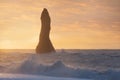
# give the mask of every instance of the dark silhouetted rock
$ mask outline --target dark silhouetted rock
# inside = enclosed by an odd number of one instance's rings
[[[46,8],[44,8],[43,12],[42,10],[41,19],[41,30],[39,40],[39,42],[36,48],[36,53],[45,53],[54,52],[55,50],[51,42],[49,37],[51,26],[50,27],[51,23],[51,20],[48,12]]]

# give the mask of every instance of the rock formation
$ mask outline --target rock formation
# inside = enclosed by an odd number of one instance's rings
[[[55,50],[51,42],[49,37],[51,26],[50,27],[51,23],[51,20],[48,12],[46,8],[44,8],[43,12],[42,10],[41,19],[41,30],[39,38],[39,42],[36,48],[36,53],[48,53],[56,51]]]

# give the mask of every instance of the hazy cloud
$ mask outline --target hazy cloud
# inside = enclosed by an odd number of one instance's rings
[[[119,45],[120,41],[120,36],[119,38],[120,32],[120,4],[120,0],[102,0],[104,1],[98,0],[51,0],[53,1],[49,0],[0,0],[0,11],[1,9],[0,16],[0,40],[3,40],[0,42],[6,43],[10,43],[10,41],[12,41],[16,42],[15,45],[21,45],[17,43],[18,39],[24,39],[24,40],[20,42],[27,41],[27,39],[28,39],[34,43],[36,43],[35,41],[35,37],[37,41],[37,37],[36,37],[39,33],[40,27],[39,27],[41,23],[40,22],[40,14],[42,10],[44,7],[48,8],[49,11],[52,19],[52,34],[54,37],[52,36],[53,39],[56,44],[54,44],[58,46],[57,43],[59,43],[59,41],[65,40],[67,36],[74,36],[73,39],[75,40],[69,40],[72,42],[77,39],[77,42],[81,44],[81,40],[83,40],[83,43],[87,45],[87,42],[87,41],[84,42],[85,38],[89,40],[88,44],[95,44],[91,41],[94,40],[99,41],[94,45],[96,45],[100,43],[106,43],[107,45],[107,40],[110,39],[109,44],[116,46],[119,48],[120,48],[120,46],[117,45],[117,42]],[[28,41],[31,46],[34,47],[29,41]],[[76,44],[78,48],[79,44],[76,43]],[[34,40],[33,42],[33,38],[34,36]],[[55,40],[56,38],[57,40],[56,42]],[[4,44],[0,43],[0,45],[2,44],[3,45]],[[14,36],[12,35],[17,34]],[[106,38],[103,40],[101,39]],[[60,38],[57,37],[60,36]],[[115,44],[115,45],[112,44],[116,43]],[[0,47],[1,49],[2,47],[0,46]]]

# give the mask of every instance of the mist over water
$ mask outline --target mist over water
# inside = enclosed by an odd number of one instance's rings
[[[70,49],[72,50],[68,50],[60,49],[62,50],[57,50],[57,52],[56,53],[48,54],[35,54],[34,50],[2,50],[0,54],[0,73],[14,73],[25,74],[40,75],[51,76],[62,77],[66,77],[83,78],[93,79],[102,80],[119,80],[120,78],[120,62],[119,64],[120,58],[120,50],[76,50]]]

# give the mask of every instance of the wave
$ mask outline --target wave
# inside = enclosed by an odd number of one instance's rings
[[[32,55],[27,59],[15,69],[13,69],[9,72],[11,73],[11,72],[16,74],[20,73],[18,74],[25,74],[40,75],[47,76],[62,77],[67,77],[71,78],[69,77],[76,78],[85,78],[89,79],[102,80],[120,80],[120,71],[110,70],[112,69],[108,70],[99,72],[100,71],[86,69],[74,68],[69,66],[65,64],[64,63],[63,61],[59,60],[58,60],[52,64],[48,64],[40,63],[39,61],[39,57],[36,57],[39,55]]]
[[[39,76],[41,75],[37,76],[35,75],[31,75],[17,74],[0,74],[0,80],[92,80],[90,79],[85,79],[71,78],[61,78],[63,77],[59,78],[57,77],[53,77],[51,76],[52,77],[46,76]]]

